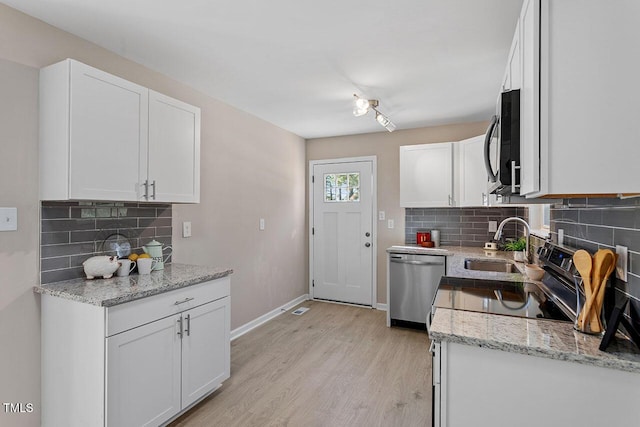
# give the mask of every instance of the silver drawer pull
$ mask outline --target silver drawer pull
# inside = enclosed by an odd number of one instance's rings
[[[180,305],[187,302],[191,301],[195,299],[194,297],[190,297],[188,298],[183,299],[185,300],[177,301],[173,304],[175,305]]]

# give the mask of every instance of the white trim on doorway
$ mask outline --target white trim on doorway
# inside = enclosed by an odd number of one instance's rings
[[[308,226],[309,248],[309,256],[308,260],[309,270],[309,296],[313,301],[313,286],[312,282],[314,277],[313,264],[314,255],[313,248],[313,214],[314,210],[313,201],[313,171],[315,165],[360,162],[370,161],[372,164],[372,230],[373,237],[372,244],[372,307],[377,309],[377,246],[378,248],[377,230],[377,156],[368,156],[344,158],[313,160],[309,161],[308,170],[308,192],[309,198],[308,214],[309,222]]]

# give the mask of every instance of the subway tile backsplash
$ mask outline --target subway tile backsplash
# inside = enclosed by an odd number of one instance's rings
[[[499,223],[507,217],[518,216],[526,219],[529,211],[523,207],[491,207],[487,208],[479,207],[477,208],[405,208],[405,244],[416,244],[416,232],[438,229],[441,233],[441,245],[481,247],[493,237],[494,233],[488,231],[489,220]],[[503,237],[514,238],[519,234],[522,227],[518,227],[515,223],[510,223],[505,226]]]
[[[55,202],[47,201],[41,203],[41,283],[45,284],[65,280],[84,277],[82,262],[93,255],[116,255],[109,245],[109,241],[127,239],[133,251],[141,252],[141,246],[153,239],[170,246],[172,237],[172,208],[171,204],[85,201],[73,202]]]
[[[627,282],[616,279],[613,280],[617,294],[617,301],[621,295],[631,298],[631,308],[627,308],[627,314],[632,316],[633,320],[640,326],[640,198],[618,199],[594,198],[583,198],[579,199],[567,199],[551,208],[551,224],[552,240],[557,241],[559,228],[564,230],[564,244],[572,247],[585,249],[593,253],[600,248],[609,248],[615,251],[615,245],[627,246],[629,252]]]

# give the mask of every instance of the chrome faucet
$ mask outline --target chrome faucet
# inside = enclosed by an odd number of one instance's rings
[[[529,256],[530,234],[530,226],[526,221],[521,218],[517,217],[509,217],[504,220],[500,223],[496,232],[493,239],[497,241],[501,239],[503,230],[505,224],[511,221],[521,222],[525,227],[526,235],[526,243],[525,254],[526,262],[529,262]]]

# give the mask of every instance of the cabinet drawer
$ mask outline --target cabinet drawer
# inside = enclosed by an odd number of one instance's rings
[[[194,285],[119,305],[107,309],[107,327],[106,336],[110,336],[124,331],[192,308],[230,295],[230,277],[223,278]]]

